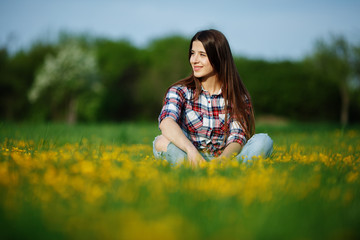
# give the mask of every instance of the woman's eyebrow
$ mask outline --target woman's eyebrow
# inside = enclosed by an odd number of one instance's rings
[[[198,52],[206,54],[206,52],[204,51],[197,51]],[[191,52],[196,52],[195,50],[191,50]]]

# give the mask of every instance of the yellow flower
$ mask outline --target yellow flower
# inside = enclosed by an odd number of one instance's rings
[[[359,172],[356,172],[353,171],[349,172],[346,176],[346,180],[348,183],[352,183],[356,181],[358,178]]]

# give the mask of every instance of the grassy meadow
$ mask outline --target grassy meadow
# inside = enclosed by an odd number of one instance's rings
[[[220,164],[209,162],[194,169],[187,165],[173,167],[163,160],[154,160],[152,153],[152,140],[159,132],[156,123],[135,123],[80,125],[70,126],[61,124],[0,123],[0,239],[291,239],[360,239],[360,126],[351,126],[342,130],[338,126],[329,124],[309,124],[291,123],[279,125],[258,124],[257,132],[266,132],[274,139],[274,153],[269,159],[255,159],[250,166],[230,159]]]

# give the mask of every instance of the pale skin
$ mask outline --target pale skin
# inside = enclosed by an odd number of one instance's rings
[[[159,128],[160,128],[162,135],[158,137],[155,146],[155,150],[165,152],[170,142],[187,153],[188,160],[191,165],[197,165],[205,160],[193,144],[185,135],[178,124],[171,118],[165,118],[160,124]],[[190,61],[195,77],[202,78],[202,87],[212,95],[217,93],[220,91],[221,87],[218,77],[211,64],[202,43],[199,41],[193,41],[192,46]],[[227,146],[219,157],[219,159],[228,158],[240,152],[242,148],[241,144],[233,142]]]

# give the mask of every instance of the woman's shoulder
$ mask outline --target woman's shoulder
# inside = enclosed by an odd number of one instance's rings
[[[180,95],[186,98],[192,94],[193,90],[190,88],[189,88],[186,86],[179,84],[175,85],[174,85],[169,88],[168,92],[170,93],[174,93],[178,95]]]
[[[180,91],[178,90],[183,91],[189,91],[190,89],[184,85],[180,84],[178,84],[171,86],[169,89],[177,90]]]

